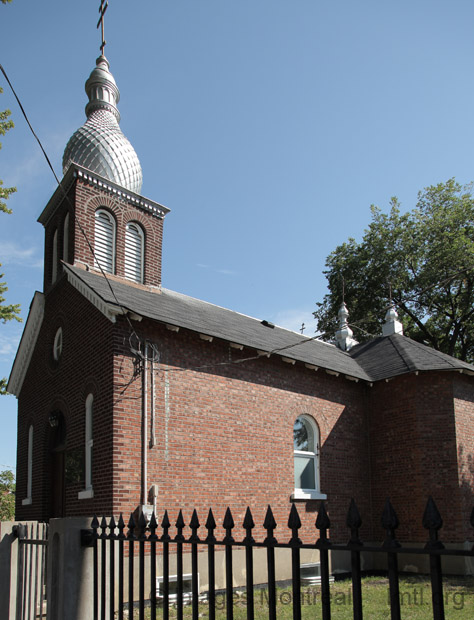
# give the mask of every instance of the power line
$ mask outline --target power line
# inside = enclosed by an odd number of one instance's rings
[[[131,331],[131,335],[135,336],[140,343],[140,340],[129,318],[126,310],[120,302],[117,297],[110,281],[100,263],[97,257],[93,247],[86,233],[79,220],[76,216],[74,207],[67,193],[58,177],[46,152],[39,138],[35,132],[31,124],[18,95],[9,79],[4,67],[0,63],[0,69],[6,80],[19,106],[23,116],[30,130],[37,142],[55,179],[65,198],[69,206],[73,216],[91,252],[95,262],[98,266],[108,285],[114,299],[128,323]]]

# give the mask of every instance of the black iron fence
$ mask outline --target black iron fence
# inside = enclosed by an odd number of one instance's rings
[[[132,618],[156,620],[157,614],[165,620],[169,620],[171,604],[177,620],[182,620],[186,602],[190,603],[193,620],[197,620],[202,610],[202,595],[199,591],[198,572],[198,549],[207,550],[208,587],[206,594],[206,610],[210,620],[216,618],[216,549],[223,548],[225,557],[225,599],[226,619],[232,620],[234,615],[234,600],[233,560],[236,547],[241,548],[245,555],[245,590],[246,618],[255,619],[254,549],[266,548],[267,589],[265,593],[269,620],[275,620],[277,615],[277,593],[275,549],[288,548],[291,555],[291,599],[294,620],[300,620],[302,608],[301,551],[305,549],[319,549],[321,616],[323,620],[331,619],[331,586],[329,553],[350,552],[351,596],[354,620],[363,620],[363,608],[361,578],[361,553],[369,552],[386,556],[391,620],[401,619],[398,556],[410,554],[423,555],[429,558],[433,620],[445,620],[441,559],[444,556],[474,557],[474,549],[447,549],[437,536],[443,521],[433,500],[429,497],[423,517],[423,526],[428,532],[428,540],[423,548],[402,546],[395,537],[399,523],[396,513],[387,499],[381,520],[387,536],[381,545],[364,545],[360,539],[361,518],[354,500],[350,503],[346,523],[350,533],[348,544],[335,544],[328,536],[330,522],[323,502],[321,502],[315,525],[319,535],[316,543],[305,543],[298,537],[301,524],[296,505],[292,505],[287,525],[292,534],[288,542],[278,542],[274,534],[277,526],[271,508],[267,510],[263,526],[267,534],[262,542],[255,541],[251,533],[256,524],[248,507],[242,525],[244,535],[237,538],[231,510],[227,509],[222,525],[225,534],[220,540],[215,537],[216,523],[211,509],[202,528],[195,510],[188,525],[192,533],[187,538],[183,533],[186,526],[181,510],[175,524],[176,534],[170,537],[171,524],[166,511],[161,523],[161,533],[154,513],[148,524],[142,514],[136,523],[132,515],[126,527],[121,515],[119,521],[93,518],[91,531],[84,531],[84,543],[94,547],[94,620],[123,620],[125,611]],[[192,572],[187,577],[183,569],[183,557],[189,548]],[[157,548],[161,558],[162,574],[159,578],[160,592],[157,597]],[[176,575],[170,581],[170,556],[176,564]],[[184,590],[185,577],[190,579],[190,595]],[[474,509],[469,522],[474,528]],[[176,587],[171,596],[171,584]]]
[[[13,528],[13,535],[18,538],[18,555],[16,576],[17,580],[16,595],[16,620],[27,620],[46,619],[47,612],[46,605],[46,577],[48,534],[48,524],[38,522],[30,525],[17,524]]]

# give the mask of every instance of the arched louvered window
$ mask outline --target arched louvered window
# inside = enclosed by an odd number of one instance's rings
[[[98,210],[95,214],[95,243],[94,247],[95,255],[95,267],[100,266],[104,272],[114,273],[115,253],[115,222],[111,214],[104,210]]]
[[[142,228],[136,223],[131,222],[126,225],[125,242],[125,277],[136,282],[143,282],[143,260],[144,236]]]

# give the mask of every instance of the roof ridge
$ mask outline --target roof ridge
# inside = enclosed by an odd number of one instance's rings
[[[402,346],[397,345],[403,345],[403,341],[401,339],[399,343],[396,342],[397,338],[396,339],[397,334],[391,334],[389,337],[389,341],[406,366],[409,371],[416,370],[416,365],[413,359],[410,355],[406,348]],[[401,337],[399,338],[404,338],[405,336],[398,335]]]

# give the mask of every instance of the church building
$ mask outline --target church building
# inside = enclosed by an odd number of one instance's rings
[[[418,542],[427,539],[420,521],[428,494],[433,496],[442,514],[452,515],[443,530],[443,540],[464,541],[472,535],[467,523],[474,499],[474,367],[405,337],[393,306],[388,310],[383,335],[359,345],[352,339],[346,306],[341,306],[335,346],[162,287],[162,241],[168,208],[141,195],[142,173],[138,157],[119,127],[119,90],[102,54],[86,83],[88,120],[70,138],[63,155],[63,180],[38,218],[45,231],[44,292],[35,292],[7,388],[18,398],[17,520],[47,520],[56,517],[129,514],[133,511],[162,514],[166,508],[172,520],[182,508],[187,524],[195,507],[203,517],[211,506],[220,524],[228,505],[239,526],[249,505],[259,530],[268,504],[285,532],[290,507],[295,501],[303,524],[301,538],[315,539],[314,523],[320,500],[324,498],[331,522],[331,538],[347,540],[345,519],[350,499],[354,497],[363,519],[362,534],[369,541],[383,538],[380,517],[386,497],[390,497],[401,524],[401,538]]]

